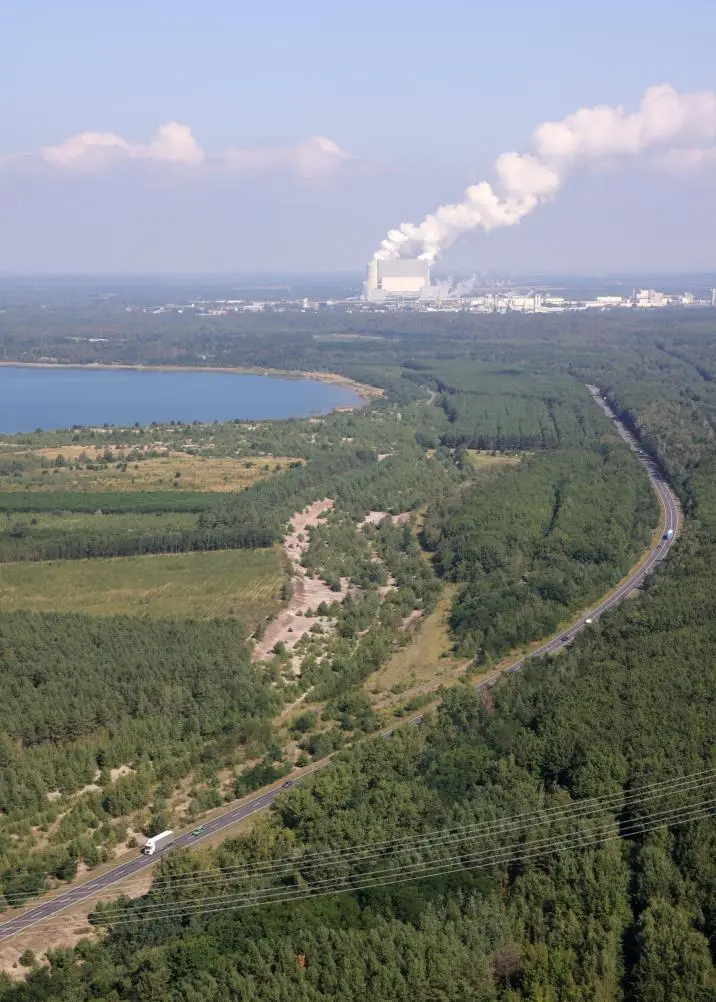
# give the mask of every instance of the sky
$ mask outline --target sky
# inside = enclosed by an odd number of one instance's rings
[[[405,221],[418,222],[442,202],[459,200],[466,185],[495,178],[495,159],[504,151],[530,151],[535,126],[601,103],[636,110],[646,87],[668,83],[681,93],[716,89],[716,4],[711,0],[610,0],[586,4],[555,0],[510,0],[489,4],[467,0],[364,0],[358,5],[325,0],[251,0],[62,0],[0,0],[0,273],[219,273],[361,269],[389,230]],[[443,270],[578,272],[716,270],[716,156],[710,153],[695,164],[668,164],[653,156],[578,165],[561,189],[514,227],[465,234],[443,253]]]

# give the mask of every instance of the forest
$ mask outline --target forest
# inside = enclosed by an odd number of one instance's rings
[[[334,511],[311,535],[303,562],[310,574],[353,581],[358,591],[327,609],[334,637],[308,633],[301,642],[302,678],[286,684],[287,656],[280,652],[264,669],[248,664],[246,638],[236,622],[178,623],[7,615],[0,621],[0,666],[15,695],[5,708],[3,762],[40,805],[48,790],[97,784],[59,824],[56,856],[24,871],[8,829],[1,847],[9,896],[54,874],[66,880],[78,858],[93,859],[87,834],[118,825],[134,804],[151,799],[151,831],[164,819],[171,783],[187,768],[206,778],[240,748],[251,770],[237,775],[236,795],[275,776],[290,764],[272,746],[271,717],[280,701],[309,692],[292,729],[305,760],[341,748],[329,769],[285,792],[248,833],[214,848],[167,854],[150,894],[97,913],[104,937],[50,952],[48,965],[29,958],[24,982],[1,982],[7,1000],[233,1000],[410,999],[500,1002],[702,1002],[716,993],[716,831],[713,778],[690,795],[686,777],[715,768],[716,464],[714,455],[716,343],[713,316],[675,314],[645,319],[631,316],[500,318],[424,314],[343,318],[379,341],[317,341],[337,320],[303,315],[246,318],[196,330],[188,319],[171,329],[164,318],[130,318],[122,353],[147,340],[148,352],[188,363],[207,350],[227,363],[332,369],[383,386],[387,394],[362,412],[328,417],[320,428],[294,422],[258,429],[252,445],[241,426],[196,430],[196,438],[306,458],[307,463],[193,511],[199,532],[231,533],[248,524],[279,539],[292,512],[323,496],[334,498]],[[687,524],[671,555],[640,592],[581,635],[565,653],[539,661],[480,695],[470,685],[475,670],[558,626],[611,586],[648,546],[659,512],[645,475],[583,388],[596,383],[660,465],[682,499]],[[422,727],[396,727],[390,740],[370,736],[383,720],[367,698],[364,681],[395,650],[406,614],[431,610],[447,585],[455,591],[448,623],[454,648],[472,667],[441,695]],[[346,892],[323,897],[310,854],[518,817],[516,858],[469,869],[470,842],[462,842],[455,858],[438,845],[430,860],[457,859],[449,873],[351,890],[359,873],[338,869]],[[296,901],[235,909],[230,901],[242,888],[235,868],[291,859],[278,888],[302,893]],[[649,830],[649,808],[634,791],[666,781],[675,783],[674,811],[686,820]],[[582,845],[549,813],[581,805],[604,797],[588,830],[613,833]],[[118,346],[65,343],[60,324],[27,350],[112,353]],[[188,876],[211,874],[221,910],[205,915]],[[532,857],[528,850],[536,821],[562,850]],[[509,453],[516,462],[480,469],[469,450]],[[355,526],[371,511],[410,515],[408,523]],[[0,340],[8,357],[17,351],[19,331],[5,329]],[[157,677],[136,681],[138,667],[151,651]],[[112,769],[129,761],[134,771],[112,780]],[[387,858],[388,873],[417,857]],[[118,666],[110,683],[100,667],[109,659]],[[19,804],[16,825],[34,822]],[[104,706],[119,718],[110,734]],[[398,587],[380,597],[389,574]],[[58,695],[57,678],[73,679]]]
[[[643,476],[620,447],[603,444],[599,451],[564,449],[526,458],[519,467],[510,467],[490,478],[489,482],[431,509],[424,523],[425,538],[442,576],[464,584],[453,607],[452,625],[459,647],[482,663],[523,644],[554,632],[570,610],[586,605],[605,592],[626,572],[647,545],[657,515],[658,503]]]
[[[282,700],[267,678],[250,665],[242,624],[227,620],[204,623],[183,621],[173,623],[144,619],[0,613],[0,680],[4,697],[0,711],[0,801],[7,824],[0,840],[0,888],[12,896],[42,886],[46,874],[61,874],[65,879],[82,859],[97,863],[122,834],[113,821],[146,805],[155,786],[172,785],[199,764],[240,752],[250,759],[270,748],[271,719]],[[71,794],[79,789],[88,791],[75,799],[43,851],[32,856],[11,837],[21,834],[33,816],[48,830],[56,814],[48,793]],[[90,832],[104,830],[105,838],[86,838],[87,816],[91,817]]]

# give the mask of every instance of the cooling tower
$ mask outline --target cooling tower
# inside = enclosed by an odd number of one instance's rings
[[[365,285],[365,298],[369,301],[381,301],[394,298],[417,298],[424,295],[430,284],[430,274],[429,261],[415,259],[395,259],[386,261],[374,259],[368,267],[367,278]]]

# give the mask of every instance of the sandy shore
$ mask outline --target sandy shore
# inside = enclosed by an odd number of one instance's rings
[[[273,378],[290,379],[309,379],[335,385],[357,394],[365,404],[384,395],[384,391],[380,388],[361,383],[338,373],[315,371],[284,370],[269,368],[251,367],[185,366],[159,365],[155,366],[119,363],[63,363],[46,361],[40,362],[0,361],[0,367],[9,367],[50,369],[154,371],[167,372],[207,372],[262,376]],[[354,409],[349,404],[334,409],[343,410]]]

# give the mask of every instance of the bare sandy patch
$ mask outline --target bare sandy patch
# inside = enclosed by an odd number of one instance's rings
[[[396,515],[392,515],[388,512],[371,510],[364,518],[360,524],[359,522],[360,527],[367,525],[379,526],[387,517],[395,525],[403,525],[409,523],[412,512],[402,512]]]
[[[323,602],[328,604],[345,599],[349,591],[349,582],[347,578],[341,578],[339,591],[334,591],[327,583],[316,577],[309,577],[305,568],[301,564],[301,560],[309,545],[309,529],[317,525],[334,504],[333,500],[327,498],[317,501],[292,517],[290,531],[284,539],[283,547],[290,566],[290,583],[292,591],[288,604],[267,627],[263,637],[256,645],[252,654],[253,661],[261,661],[269,657],[277,643],[283,643],[288,651],[292,650],[301,638],[309,632],[314,624],[319,623],[325,631],[329,628],[329,622],[326,618],[304,615],[307,609],[313,610]],[[293,671],[298,674],[298,666],[294,662]]]
[[[420,619],[423,614],[421,609],[414,609],[410,614],[403,618],[400,629],[404,632],[408,630],[416,621]]]
[[[125,764],[118,767],[110,769],[110,777],[112,782],[114,782],[118,779],[135,771],[133,768]]]

